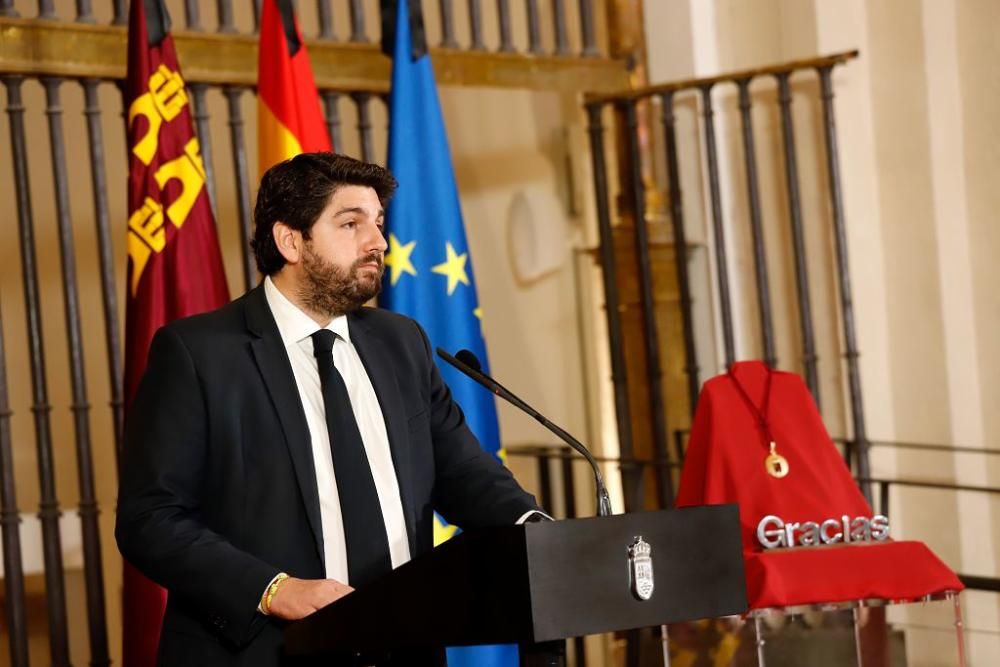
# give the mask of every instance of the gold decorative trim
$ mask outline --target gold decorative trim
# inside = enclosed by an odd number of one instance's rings
[[[127,33],[125,27],[48,21],[36,19],[0,18],[0,73],[42,76],[90,77],[106,79],[123,79],[126,72]],[[437,80],[442,85],[497,87],[564,92],[595,91],[608,92],[628,87],[628,73],[624,61],[604,58],[559,57],[437,49],[431,49]],[[257,82],[257,37],[252,35],[231,35],[176,31],[174,37],[185,79],[189,82],[253,86]],[[317,84],[322,89],[384,93],[389,91],[391,64],[375,44],[337,43],[314,40],[306,40]]]

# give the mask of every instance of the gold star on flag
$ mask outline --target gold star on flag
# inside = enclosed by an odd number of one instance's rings
[[[457,531],[457,527],[446,523],[435,513],[433,527],[434,538],[433,536],[435,546],[442,544],[451,538]]]
[[[465,270],[468,254],[464,253],[460,255],[456,253],[450,242],[446,242],[446,248],[447,260],[431,268],[432,272],[446,276],[448,280],[447,292],[450,297],[459,283],[469,286],[470,282]]]
[[[385,265],[390,268],[390,275],[391,285],[395,285],[405,272],[416,277],[417,273],[412,263],[410,257],[416,245],[416,240],[406,244],[402,244],[395,235],[390,233],[389,244],[389,248],[384,260]]]

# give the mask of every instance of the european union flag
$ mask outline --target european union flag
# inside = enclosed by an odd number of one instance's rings
[[[464,348],[474,352],[488,372],[486,349],[481,329],[481,315],[449,149],[429,55],[413,58],[410,19],[406,0],[395,2],[397,7],[391,91],[388,165],[400,184],[387,212],[389,247],[385,262],[389,272],[379,304],[417,319],[426,330],[432,344],[453,352]],[[469,425],[485,449],[502,459],[494,397],[447,364],[438,364],[444,378],[464,412]],[[450,667],[465,665],[511,667],[518,665],[516,645],[448,649]],[[446,536],[455,529],[442,527]]]

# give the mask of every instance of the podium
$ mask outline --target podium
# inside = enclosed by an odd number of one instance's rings
[[[535,523],[466,532],[285,629],[286,654],[300,658],[347,654],[362,655],[424,647],[512,643],[535,644],[577,636],[745,613],[747,607],[738,506],[720,505],[594,518]],[[629,547],[639,535],[650,547],[653,589],[645,601],[634,590],[635,569],[630,560]]]

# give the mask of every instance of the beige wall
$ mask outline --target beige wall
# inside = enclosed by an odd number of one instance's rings
[[[836,112],[868,434],[873,439],[997,448],[1000,318],[996,258],[1000,250],[997,177],[1000,161],[994,125],[1000,116],[1000,84],[991,69],[1000,54],[996,37],[1000,8],[994,1],[966,2],[956,0],[827,2],[820,0],[650,0],[645,3],[651,79],[655,82],[738,69],[857,48],[862,57],[835,71]],[[833,434],[847,433],[831,254],[821,134],[814,80],[806,74],[793,80],[793,98],[816,321],[819,329],[824,418]],[[995,495],[897,488],[891,497],[894,538],[925,540],[955,571],[995,577],[998,573]],[[791,306],[794,294],[783,275],[790,275],[781,157],[780,128],[775,114],[760,110],[754,116],[771,271],[777,307],[779,366],[801,372]],[[875,476],[998,486],[998,458],[971,454],[953,456],[876,447],[872,456]],[[718,126],[728,249],[745,254],[748,222],[738,119],[732,111],[720,114]],[[941,604],[893,610],[892,618],[906,628],[909,665],[954,664],[950,610]],[[972,592],[963,596],[972,665],[988,665],[1000,660],[998,596]],[[733,277],[739,357],[760,356],[750,262],[737,263]],[[774,84],[755,82],[755,101],[774,105]],[[708,237],[705,215],[694,207],[689,233]],[[697,147],[685,154],[682,168],[703,169]],[[733,89],[716,91],[717,106],[733,107]],[[713,278],[700,276],[701,296],[714,300]],[[697,179],[684,196],[704,188]],[[668,31],[677,39],[651,39]]]

